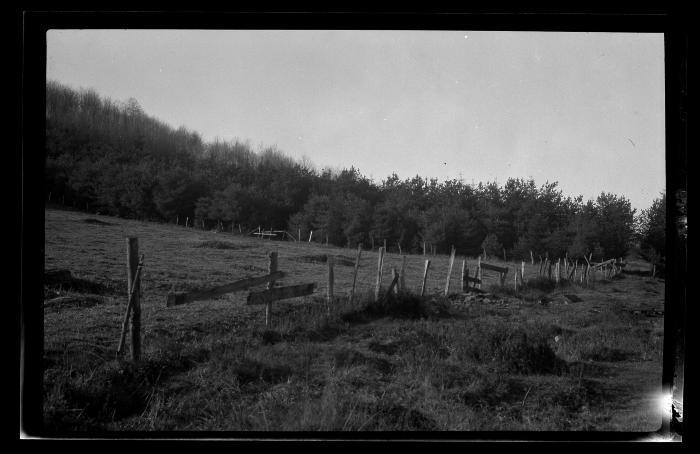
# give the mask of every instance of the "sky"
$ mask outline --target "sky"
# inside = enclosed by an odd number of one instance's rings
[[[625,196],[638,211],[649,207],[665,188],[664,40],[662,34],[614,33],[471,31],[135,30],[51,30],[47,32],[47,80],[58,81],[76,89],[86,88],[119,102],[134,97],[146,113],[176,128],[182,126],[199,133],[206,142],[214,139],[247,141],[255,148],[273,146],[294,159],[308,158],[318,168],[355,168],[378,183],[394,172],[402,179],[419,176],[441,180],[460,179],[467,183],[494,181],[504,185],[508,178],[533,178],[538,186],[556,180],[565,195],[594,199],[603,191]]]

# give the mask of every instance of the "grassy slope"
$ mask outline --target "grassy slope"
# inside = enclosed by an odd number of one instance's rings
[[[46,209],[45,268],[68,268],[76,279],[71,286],[45,288],[46,299],[65,294],[76,298],[45,308],[45,424],[51,430],[603,430],[652,431],[661,425],[656,399],[661,383],[662,318],[647,318],[624,310],[634,307],[663,309],[663,282],[632,273],[585,288],[567,286],[551,291],[530,290],[514,297],[494,285],[498,276],[488,272],[484,288],[494,291],[487,300],[458,294],[461,260],[456,261],[452,276],[450,299],[405,297],[397,305],[367,309],[365,305],[374,285],[378,254],[363,250],[358,282],[359,301],[351,307],[347,304],[353,266],[335,265],[336,301],[330,318],[325,316],[326,265],[316,258],[329,253],[353,263],[356,251],[304,243],[279,242],[73,212]],[[223,284],[242,278],[265,274],[269,250],[279,251],[279,269],[289,273],[279,284],[317,282],[317,295],[277,303],[273,309],[273,330],[264,328],[264,307],[245,305],[246,291],[174,308],[165,308],[166,292]],[[143,362],[135,365],[114,359],[126,298],[125,236],[137,236],[145,261],[142,289]],[[444,289],[448,257],[432,257],[428,291],[436,295]],[[419,291],[424,264],[423,256],[408,256],[406,279],[408,290]],[[396,253],[385,257],[385,284],[402,261]],[[197,247],[207,242],[224,242],[228,248]],[[526,264],[526,278],[535,278],[538,267]],[[564,302],[562,294],[576,294],[582,302]],[[638,260],[627,269],[644,269],[648,265]],[[109,225],[86,221],[94,218]],[[473,271],[475,259],[467,261]]]

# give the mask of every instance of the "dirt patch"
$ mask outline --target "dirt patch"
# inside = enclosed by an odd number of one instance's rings
[[[395,369],[394,365],[385,359],[367,356],[355,350],[344,348],[334,353],[334,362],[336,367],[348,367],[360,365],[365,365],[383,374],[391,374]]]
[[[216,240],[211,240],[209,241],[205,241],[198,244],[191,246],[194,248],[204,248],[223,249],[238,250],[243,249],[247,249],[251,248],[251,246]]]
[[[83,221],[81,222],[91,224],[95,225],[110,226],[117,225],[112,223],[92,218],[89,218],[81,220]]]
[[[294,259],[297,261],[311,263],[325,264],[328,260],[328,255],[311,255],[301,256]],[[354,267],[355,264],[353,260],[340,256],[333,256],[335,265]]]
[[[61,296],[44,301],[43,305],[44,309],[52,311],[59,311],[68,308],[77,308],[92,307],[99,304],[102,304],[106,301],[104,297],[97,295],[77,295],[75,296]]]
[[[44,274],[44,289],[45,299],[58,296],[67,291],[97,295],[111,295],[120,294],[120,288],[125,287],[125,283],[109,282],[106,284],[73,276],[69,270],[61,269],[47,269]]]

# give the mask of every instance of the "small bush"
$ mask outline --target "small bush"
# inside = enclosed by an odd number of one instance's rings
[[[566,369],[564,361],[560,360],[550,346],[546,337],[547,333],[535,326],[523,325],[491,319],[486,319],[469,325],[463,332],[462,337],[456,344],[458,357],[483,362],[495,362],[508,372],[527,374],[548,373],[560,373]]]

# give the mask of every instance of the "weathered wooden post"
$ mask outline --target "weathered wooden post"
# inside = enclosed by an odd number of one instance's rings
[[[398,251],[399,249],[399,254],[402,255],[402,249],[399,241],[397,241]]]
[[[353,302],[356,283],[357,275],[360,263],[362,248],[361,244],[358,244],[358,247],[356,260],[354,269],[353,278],[350,296],[349,301],[350,306]]]
[[[506,262],[507,262],[506,250],[507,249],[503,248],[503,261]]]
[[[479,289],[481,289],[482,274],[481,265],[481,256],[478,256],[477,261],[475,278],[479,281],[475,283],[475,287]]]
[[[375,301],[379,300],[381,285],[382,277],[382,273],[384,253],[384,247],[379,247],[378,262],[376,278],[375,297]]]
[[[140,282],[135,282],[139,259],[138,252],[138,237],[129,237],[127,240],[127,267],[128,275],[127,284],[127,291],[133,294],[131,298],[132,302],[131,337],[131,356],[133,361],[139,361],[141,354],[141,338],[140,334],[141,324],[141,312],[140,299],[141,293],[140,286]]]
[[[426,254],[426,243],[427,242],[423,241],[423,256],[427,255]]]
[[[328,255],[327,261],[328,263],[328,283],[327,306],[327,310],[328,316],[330,316],[331,306],[333,302],[334,294],[334,258],[332,255]]]
[[[128,330],[129,321],[134,302],[135,295],[139,295],[135,290],[139,288],[140,276],[144,260],[144,256],[142,255],[137,268],[135,277],[129,290],[126,310],[122,325],[121,333],[117,352],[117,356],[121,357],[123,351]]]
[[[461,290],[463,293],[467,291],[468,285],[468,273],[469,275],[468,269],[466,266],[466,258],[462,260],[461,281]]]
[[[298,232],[297,242],[300,242],[301,238],[301,230],[299,227]]]
[[[531,265],[534,265],[534,256],[532,250],[530,250],[531,261]]]
[[[189,221],[189,217],[186,217],[186,223],[185,227],[188,227]]]
[[[399,275],[396,269],[397,268],[392,268],[392,282],[397,281],[397,285],[393,289],[395,294],[398,294],[399,289],[398,288],[398,281]]]
[[[399,276],[398,289],[401,291],[405,291],[405,273],[407,257],[404,255],[402,255],[402,262]]]
[[[310,243],[312,238],[313,232],[311,229],[308,241],[308,243]]]
[[[278,253],[273,251],[269,253],[268,274],[272,274],[276,272],[278,267]],[[271,327],[271,317],[272,301],[267,301],[265,308],[265,324],[267,328]],[[270,290],[274,287],[275,281],[271,280],[267,285],[267,290]]]
[[[452,271],[455,257],[456,249],[452,245],[450,256],[446,281],[444,293],[447,297],[449,293],[450,281]]]
[[[524,259],[521,262],[521,270],[520,272],[521,282],[524,286],[525,284],[524,276],[525,270]]]
[[[422,281],[421,290],[421,294],[420,292],[421,297],[425,295],[426,283],[429,268],[430,264],[430,260],[429,259],[425,261],[425,266],[424,273]]]

